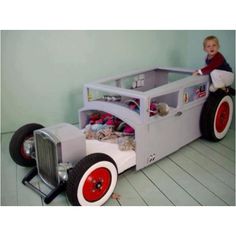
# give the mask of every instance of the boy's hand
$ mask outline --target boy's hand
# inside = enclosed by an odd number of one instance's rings
[[[199,75],[198,71],[196,71],[192,73],[192,76],[196,76]]]

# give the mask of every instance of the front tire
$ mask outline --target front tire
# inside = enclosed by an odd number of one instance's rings
[[[67,184],[67,195],[69,200],[72,205],[91,206],[100,206],[104,204],[109,198],[112,194],[117,182],[117,168],[115,162],[108,156],[104,154],[100,153],[95,153],[87,156],[78,162],[76,166],[69,172],[69,176]]]
[[[44,128],[42,125],[33,123],[32,124],[28,124],[23,126],[16,131],[13,135],[10,141],[9,148],[9,150],[11,157],[16,164],[26,167],[32,167],[36,165],[36,161],[26,152],[24,145],[25,143],[30,141],[33,142],[33,132],[38,129]]]
[[[206,102],[203,107],[200,122],[200,127],[202,135],[205,139],[216,142],[221,140],[224,138],[228,131],[232,120],[233,114],[233,103],[232,98],[223,91],[219,90],[214,93],[210,93],[210,94]]]

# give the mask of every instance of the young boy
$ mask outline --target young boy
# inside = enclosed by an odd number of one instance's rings
[[[229,86],[233,83],[234,78],[234,74],[232,73],[232,69],[225,59],[224,57],[219,51],[220,46],[217,37],[213,36],[209,36],[204,39],[203,44],[203,48],[207,55],[205,62],[206,62],[206,66],[194,72],[193,75],[201,75],[210,74],[212,80],[212,84],[211,84],[209,89],[211,92],[215,92],[219,88],[224,90],[232,95],[235,95],[235,90]]]

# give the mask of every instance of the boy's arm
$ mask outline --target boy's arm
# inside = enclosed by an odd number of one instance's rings
[[[209,74],[215,69],[216,69],[221,65],[222,65],[224,61],[224,57],[219,53],[217,53],[212,59],[210,63],[206,66],[198,70],[198,74],[202,75]]]

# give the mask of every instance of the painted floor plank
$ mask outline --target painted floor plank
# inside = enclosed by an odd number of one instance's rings
[[[17,166],[17,181],[18,205],[21,206],[41,206],[42,204],[41,197],[33,192],[33,191],[26,186],[22,184],[22,180],[25,176],[30,170],[30,168],[23,167],[19,166]],[[30,182],[33,184],[37,186],[38,188],[38,182],[36,178],[35,178]]]
[[[192,148],[188,146],[186,146],[179,151],[179,153],[184,155],[189,158],[200,166],[207,171],[227,185],[233,190],[235,189],[235,176],[217,164],[211,160],[202,155]]]
[[[65,192],[63,192],[59,194],[53,201],[48,204],[44,203],[43,197],[42,200],[42,205],[45,206],[67,206],[69,205],[67,199]],[[39,181],[39,188],[43,193],[48,194],[51,190],[50,188],[45,185],[42,181]]]
[[[103,205],[106,206],[120,206],[119,202],[115,199],[109,198],[109,200]]]
[[[223,139],[219,142],[224,145],[230,149],[234,151],[235,151],[235,130],[231,129],[230,128],[227,134],[224,138],[225,139]]]
[[[219,142],[211,142],[206,140],[200,139],[197,140],[215,151],[221,155],[228,158],[230,160],[234,162],[235,162],[235,151],[234,151],[231,149],[230,149],[224,145]]]
[[[152,165],[149,167],[144,169],[143,171],[150,179],[168,198],[174,205],[179,206],[194,206],[201,205],[195,200],[180,186],[171,178],[157,165]]]
[[[172,161],[173,161],[178,165],[180,166],[186,171],[190,174],[202,184],[215,194],[222,200],[227,203],[227,204],[232,206],[235,205],[235,192],[230,188],[226,185],[217,179],[208,172],[195,163],[191,160],[182,155],[179,152],[175,154],[175,156],[170,157]]]
[[[119,193],[117,191],[117,185],[113,192],[111,197],[109,199],[104,205],[105,206],[121,206],[121,203],[119,201],[120,197],[121,197]],[[118,186],[118,183],[120,176],[125,176],[125,174],[123,173],[119,175],[118,174],[117,184]],[[132,170],[130,169],[125,172],[129,173],[133,171]]]
[[[144,173],[141,171],[137,171],[133,170],[131,173],[125,174],[126,178],[129,182],[136,190],[141,196],[147,204],[147,205],[152,206],[169,206],[173,205],[169,199],[155,186],[145,174],[145,170],[148,171],[149,167],[144,169]]]
[[[229,160],[207,146],[197,140],[198,141],[192,142],[189,146],[191,147],[198,152],[209,159],[215,162],[219,165],[224,168],[232,174],[235,174],[235,166],[234,162]]]
[[[8,148],[10,139],[12,135],[13,134],[4,134],[6,135],[1,135],[2,146],[1,155],[1,204],[5,206],[17,206],[17,188],[16,169],[16,165],[11,158],[9,152]]]
[[[223,201],[213,193],[210,191],[184,170],[173,162],[170,158],[166,158],[160,162],[155,163],[172,178],[183,188],[195,199],[202,205],[209,206],[223,206],[227,204]],[[176,154],[173,154],[170,156],[174,158]]]
[[[124,174],[123,174],[118,177],[118,179],[117,184],[115,188],[114,192],[120,195],[119,199],[118,200],[121,206],[145,206],[147,205],[145,202],[135,190],[130,184],[125,177]]]

